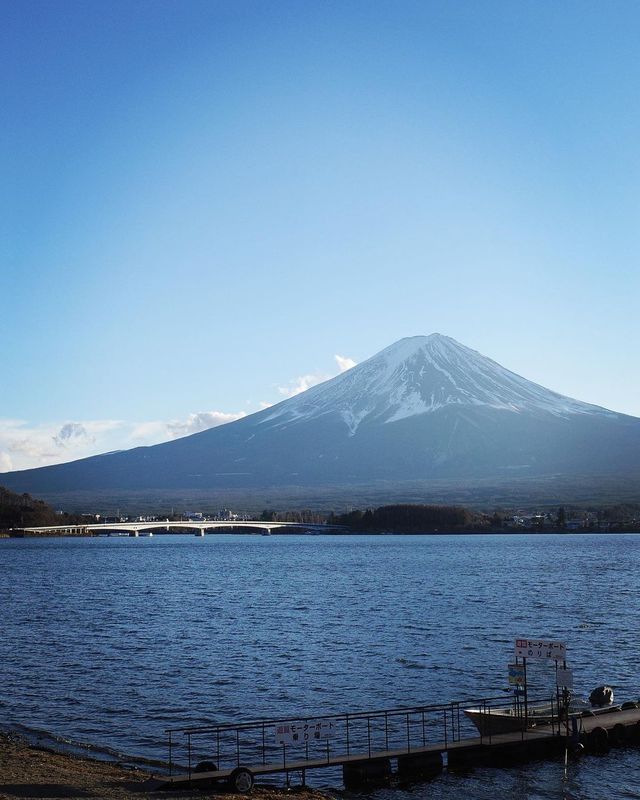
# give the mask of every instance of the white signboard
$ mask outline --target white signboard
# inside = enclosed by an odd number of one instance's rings
[[[573,688],[573,671],[570,669],[558,669],[557,674],[557,686],[562,687],[569,689]]]
[[[322,741],[333,738],[338,734],[336,720],[324,719],[315,719],[277,723],[275,729],[276,744],[286,746]]]
[[[516,657],[535,659],[552,659],[558,661],[564,661],[566,658],[566,643],[558,641],[547,641],[539,639],[527,639],[523,638],[515,640],[515,653]]]

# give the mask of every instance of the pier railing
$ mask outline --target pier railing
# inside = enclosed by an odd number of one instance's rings
[[[308,768],[334,765],[357,758],[370,759],[383,754],[408,755],[434,745],[445,751],[461,739],[474,737],[491,742],[492,733],[491,716],[509,709],[509,713],[522,721],[522,736],[525,730],[525,705],[504,696],[449,703],[317,716],[268,718],[238,723],[223,723],[204,726],[167,729],[170,775],[177,769],[189,772],[230,770],[241,766],[260,765],[262,773],[300,770],[302,763]],[[560,732],[558,706],[548,697],[529,700],[529,706],[544,703],[550,707],[550,718],[546,721],[554,732]],[[481,710],[483,723],[479,733],[464,713],[464,709],[471,707]]]

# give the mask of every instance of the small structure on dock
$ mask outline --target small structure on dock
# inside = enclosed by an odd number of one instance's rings
[[[515,647],[516,663],[509,665],[510,682],[514,687],[514,698],[484,698],[472,703],[465,701],[331,715],[320,717],[278,718],[167,730],[170,774],[160,788],[173,789],[225,782],[234,792],[250,792],[256,776],[283,774],[288,785],[292,774],[298,773],[305,784],[307,770],[342,768],[343,783],[348,790],[387,783],[392,777],[404,783],[428,779],[439,773],[445,765],[450,769],[479,765],[502,766],[530,760],[583,752],[602,752],[613,745],[640,743],[640,706],[634,701],[616,705],[572,707],[569,691],[573,679],[566,662],[565,643],[518,638]],[[556,689],[550,696],[530,697],[527,682],[527,659],[545,659],[556,663]],[[599,700],[613,699],[603,686],[591,693]]]

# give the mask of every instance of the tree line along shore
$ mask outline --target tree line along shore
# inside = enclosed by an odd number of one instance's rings
[[[600,508],[578,508],[567,505],[550,510],[526,509],[502,509],[489,513],[471,510],[460,506],[411,503],[384,505],[377,508],[351,509],[343,513],[324,513],[308,509],[282,511],[264,510],[257,518],[266,522],[294,522],[311,526],[327,525],[333,532],[355,533],[411,533],[416,534],[453,533],[592,532],[597,533],[640,532],[640,503],[619,505]],[[106,519],[95,514],[73,514],[55,509],[41,500],[0,487],[0,536],[12,536],[15,529],[50,526],[68,526],[123,521],[183,521],[194,515],[162,511],[154,516],[139,517],[129,513]],[[213,510],[210,515],[204,511],[194,516],[199,520],[220,518]],[[248,516],[229,514],[228,518],[234,520],[234,527]]]

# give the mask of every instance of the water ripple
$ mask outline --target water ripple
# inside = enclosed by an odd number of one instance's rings
[[[205,538],[159,535],[151,539],[0,540],[0,617],[3,621],[0,655],[3,671],[0,693],[2,721],[73,742],[91,742],[97,749],[137,754],[152,759],[165,759],[164,727],[252,717],[316,714],[492,695],[504,689],[513,640],[518,634],[567,639],[577,684],[586,692],[602,682],[614,683],[621,698],[640,696],[636,654],[636,614],[639,597],[640,536],[270,537],[215,535]],[[618,752],[592,770],[589,759],[571,767],[566,784],[556,764],[501,771],[477,770],[464,790],[472,797],[566,798],[631,797],[640,780],[639,767],[628,753]],[[416,788],[411,796],[459,797],[460,784],[445,774],[425,792]],[[530,677],[541,689],[550,686],[549,670],[532,667]]]

